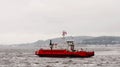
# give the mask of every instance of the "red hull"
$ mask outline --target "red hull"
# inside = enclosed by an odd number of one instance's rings
[[[94,56],[94,51],[89,52],[85,51],[76,51],[74,52],[66,50],[51,50],[47,49],[49,50],[45,49],[47,50],[43,49],[41,49],[37,51],[36,50],[35,54],[41,57],[89,57]]]

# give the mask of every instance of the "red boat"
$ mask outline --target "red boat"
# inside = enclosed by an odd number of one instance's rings
[[[68,40],[70,41],[65,41],[65,35],[68,33],[64,31],[63,31],[62,35],[63,37],[63,41],[64,39],[65,43],[67,43],[69,49],[53,49],[53,46],[57,44],[53,44],[52,41],[53,40],[50,40],[50,44],[48,45],[50,45],[50,49],[41,49],[37,51],[35,51],[35,54],[41,57],[89,57],[94,56],[94,51],[86,51],[82,49],[80,51],[76,50],[74,50],[74,41]]]
[[[51,39],[50,42],[50,48],[52,49],[41,49],[35,52],[35,54],[41,57],[89,57],[94,56],[94,51],[85,51],[81,49],[80,51],[74,50],[74,45],[73,41],[67,41],[68,46],[70,46],[70,47],[69,51],[68,49],[53,49],[53,47],[54,43],[53,45]]]

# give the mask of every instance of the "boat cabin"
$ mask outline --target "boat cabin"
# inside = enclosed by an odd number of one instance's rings
[[[66,41],[68,45],[68,49],[69,48],[69,46],[71,51],[75,51],[74,48],[74,41]]]

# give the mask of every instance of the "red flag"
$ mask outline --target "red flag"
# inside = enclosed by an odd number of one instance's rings
[[[62,36],[68,35],[67,34],[67,32],[65,31],[63,31]]]

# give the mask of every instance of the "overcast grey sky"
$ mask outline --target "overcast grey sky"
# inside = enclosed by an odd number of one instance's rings
[[[120,36],[120,0],[0,0],[0,44],[6,44],[19,43],[32,42],[38,40],[43,39],[43,40],[56,37],[60,37],[61,35],[62,30],[66,30],[68,32],[68,36],[80,36],[84,35],[91,36],[99,36],[108,35]]]

